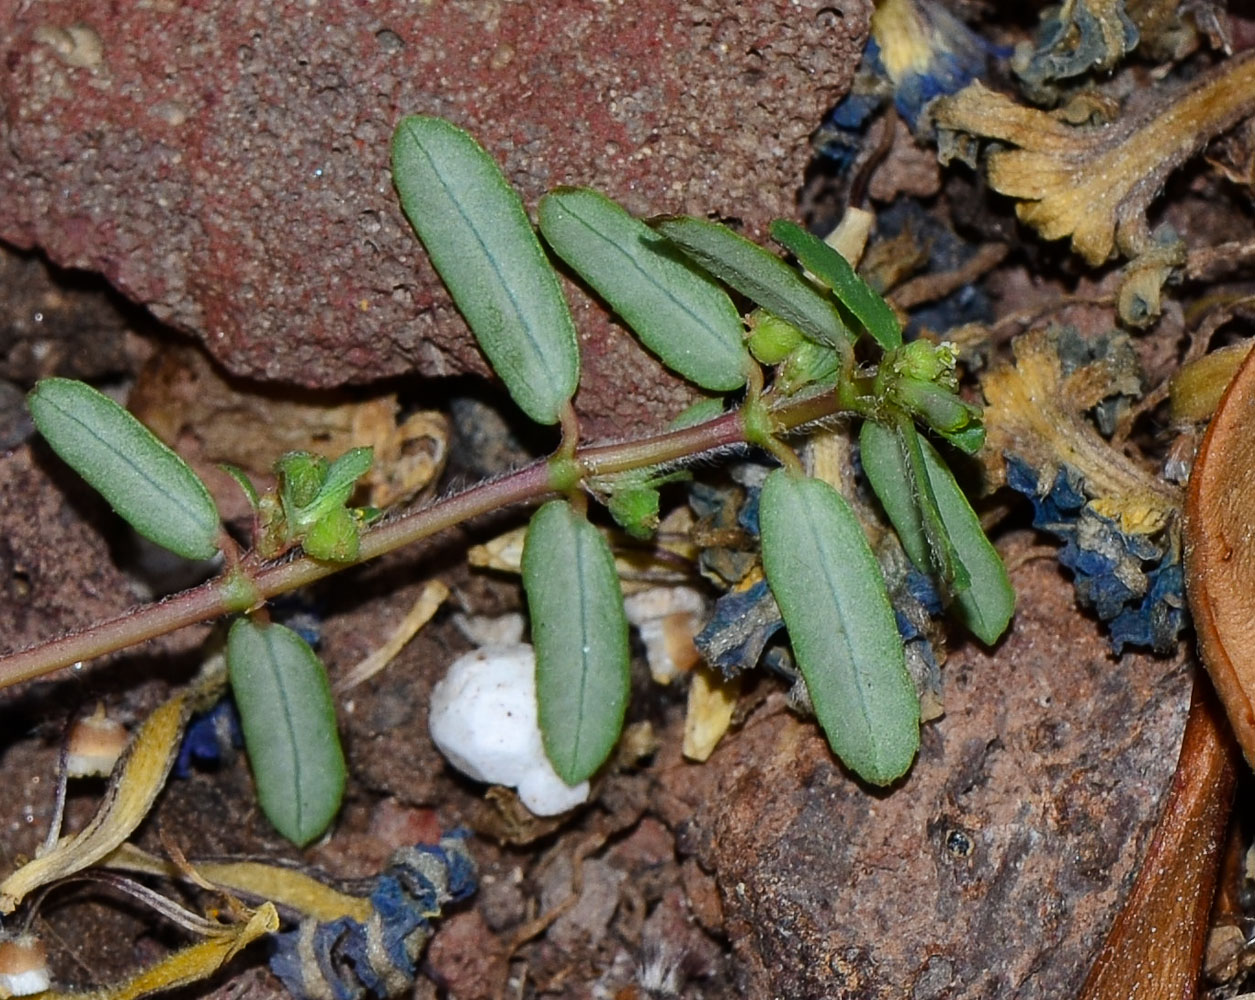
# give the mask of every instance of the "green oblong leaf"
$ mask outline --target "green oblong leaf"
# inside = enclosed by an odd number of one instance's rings
[[[1015,610],[1015,593],[1002,560],[986,536],[977,517],[941,455],[925,438],[919,438],[924,464],[944,530],[970,578],[969,586],[956,594],[949,612],[981,641],[992,645],[1004,632]],[[888,515],[909,557],[921,572],[932,572],[930,548],[919,505],[911,490],[904,457],[893,430],[867,420],[860,432],[861,461],[868,480]]]
[[[891,307],[853,269],[843,256],[823,241],[792,221],[777,218],[769,226],[773,238],[796,256],[804,267],[832,289],[835,296],[863,325],[882,348],[889,349],[902,345],[901,327]]]
[[[878,785],[887,785],[908,771],[919,744],[919,700],[905,666],[903,649],[881,572],[856,517],[846,501],[827,483],[779,468],[768,475],[762,490],[759,511],[764,572],[779,608],[818,719],[835,754],[863,780]]]
[[[573,786],[591,776],[608,757],[621,732],[629,692],[629,652],[627,622],[613,555],[601,534],[565,501],[549,501],[536,512],[529,525],[522,558],[522,575],[536,656],[538,713],[545,751],[557,774]]]
[[[221,520],[210,492],[193,470],[128,411],[87,384],[65,378],[49,378],[39,381],[27,398],[34,423],[54,451],[103,497],[140,534],[159,545],[188,559],[209,559],[217,553]]]
[[[281,835],[301,846],[311,842],[326,830],[339,808],[346,780],[345,763],[337,732],[334,708],[325,668],[311,648],[297,633],[281,625],[260,623],[243,617],[234,623],[228,635],[227,658],[231,685],[240,714],[245,743],[262,810]]]
[[[538,214],[540,230],[548,243],[618,314],[667,367],[705,389],[722,392],[736,390],[746,383],[749,358],[743,342],[743,322],[730,298],[713,280],[673,255],[674,251],[659,235],[606,196],[587,188],[559,188],[540,199]]]
[[[676,244],[701,267],[760,306],[794,325],[809,337],[831,346],[843,347],[854,340],[834,306],[796,271],[775,255],[717,223],[700,219],[684,217],[661,220],[654,224],[656,229]]]
[[[579,374],[579,354],[575,328],[555,274],[538,241],[519,198],[491,157],[467,132],[438,117],[408,116],[397,125],[392,142],[392,175],[405,213],[492,366],[519,407],[538,423],[555,424],[575,391]]]
[[[889,428],[894,437],[901,456],[901,478],[897,487],[912,497],[931,558],[931,571],[939,583],[947,600],[955,597],[970,588],[971,580],[970,574],[951,538],[949,531],[941,514],[924,457],[923,440],[910,418],[904,414],[898,413],[891,416],[893,423]]]

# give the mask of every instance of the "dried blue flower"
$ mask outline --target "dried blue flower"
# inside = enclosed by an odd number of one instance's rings
[[[1038,100],[1055,96],[1053,84],[1079,76],[1093,69],[1109,70],[1139,43],[1139,31],[1126,12],[1123,0],[1067,0],[1063,4],[1046,12],[1039,27],[1031,53],[1024,59],[1016,59],[1015,72],[1024,82],[1030,96]]]
[[[199,768],[214,768],[229,760],[235,752],[243,747],[243,735],[238,712],[233,699],[227,694],[206,712],[195,716],[186,728],[172,772],[176,778],[184,779],[189,776],[194,765]]]
[[[1080,472],[1068,465],[1060,466],[1053,479],[1041,480],[1028,463],[1013,455],[1007,456],[1007,484],[1030,499],[1034,509],[1033,526],[1050,533],[1065,543],[1058,556],[1060,563],[1074,572],[1077,600],[1109,625],[1109,642],[1118,656],[1126,646],[1148,647],[1161,654],[1173,652],[1184,623],[1184,585],[1180,562],[1179,540],[1175,531],[1168,530],[1152,535],[1123,532],[1117,520],[1102,515],[1091,507]]]
[[[1140,391],[1141,375],[1126,337],[1115,335],[1084,338],[1067,327],[1025,333],[1013,343],[1016,365],[996,367],[983,377],[982,386],[987,400],[986,423],[992,454],[1005,456],[1006,483],[1029,498],[1034,507],[1034,525],[1065,542],[1058,559],[1075,574],[1077,600],[1110,626],[1110,641],[1117,654],[1127,645],[1148,646],[1160,653],[1172,652],[1184,622],[1178,521],[1180,493],[1107,442],[1094,427],[1115,417],[1124,398],[1134,398]]]
[[[764,579],[745,590],[726,593],[716,600],[711,619],[694,639],[694,644],[705,660],[729,679],[757,664],[767,643],[784,626],[779,610]]]
[[[416,976],[419,958],[431,934],[431,921],[440,916],[444,905],[467,898],[476,889],[475,866],[466,848],[467,833],[456,830],[436,844],[399,849],[370,889],[371,914],[364,923],[348,915],[320,922],[308,917],[295,929],[275,936],[269,967],[297,1000],[360,1000],[370,994],[382,1000],[407,992]]]
[[[870,37],[850,93],[830,112],[815,140],[821,154],[845,167],[857,156],[866,126],[889,99],[913,130],[920,124],[923,110],[936,97],[955,93],[973,80],[985,77],[990,56],[1003,57],[1009,53],[991,45],[940,4],[929,0],[883,0],[872,16]]]

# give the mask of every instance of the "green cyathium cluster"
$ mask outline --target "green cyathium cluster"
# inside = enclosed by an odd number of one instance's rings
[[[536,656],[538,712],[547,754],[562,779],[576,785],[602,767],[618,739],[628,702],[629,641],[622,596],[608,542],[586,516],[590,494],[634,537],[648,538],[658,523],[660,486],[688,474],[675,466],[730,443],[757,445],[781,461],[762,487],[760,514],[763,565],[821,726],[836,754],[864,781],[885,786],[907,773],[919,746],[919,710],[883,578],[853,509],[834,487],[809,476],[782,436],[837,412],[863,419],[860,443],[867,478],[917,568],[933,576],[958,621],[985,643],[995,642],[1010,620],[1015,600],[1006,572],[941,455],[915,425],[969,454],[982,444],[981,410],[958,397],[954,353],[947,345],[905,344],[892,310],[829,245],[788,220],[774,221],[770,232],[796,265],[712,221],[682,217],[644,223],[595,190],[560,187],[540,199],[538,233],[496,163],[470,135],[439,117],[402,119],[392,139],[392,169],[401,205],[491,365],[523,413],[540,424],[561,425],[561,444],[548,461],[372,529],[377,512],[348,506],[356,485],[371,463],[370,449],[353,449],[333,461],[298,451],[276,462],[277,487],[262,495],[239,469],[229,468],[255,512],[252,547],[242,555],[223,530],[211,495],[193,471],[123,409],[81,382],[44,379],[29,397],[36,424],[52,446],[142,534],[188,559],[226,558],[217,607],[235,609],[260,601],[277,557],[294,551],[320,563],[305,579],[374,555],[505,502],[550,498],[532,516],[522,563]],[[345,773],[325,671],[307,644],[251,606],[231,630],[227,656],[262,805],[279,830],[300,844],[319,836],[338,809]],[[671,433],[622,445],[581,448],[572,402],[581,371],[577,334],[549,252],[568,265],[666,366],[712,395],[676,418]],[[744,317],[728,291],[753,305]]]

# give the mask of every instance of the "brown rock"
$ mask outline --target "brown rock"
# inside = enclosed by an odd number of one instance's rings
[[[0,245],[0,288],[4,289],[3,311],[0,315],[0,377],[26,383],[51,375],[85,378],[119,374],[130,367],[124,340],[127,323],[104,282],[98,276],[54,270],[36,255],[19,253]]]
[[[701,869],[695,859],[689,858],[683,862],[681,876],[686,898],[694,916],[703,928],[713,934],[723,933],[724,923],[723,913],[716,880]]]
[[[25,445],[0,458],[0,589],[0,650],[9,652],[116,615],[134,601],[133,593],[114,564],[106,540],[92,524],[120,523],[100,498],[61,463],[46,447],[40,447],[37,456]]]
[[[1144,849],[1173,769],[1188,700],[1189,676],[1177,665],[1137,655],[1113,662],[1096,625],[1077,616],[1069,583],[1046,561],[1034,561],[1015,574],[1020,608],[1014,630],[993,654],[962,647],[946,662],[945,718],[925,728],[921,755],[905,782],[885,794],[864,789],[836,763],[815,726],[782,711],[759,713],[704,766],[668,769],[668,791],[696,809],[687,821],[676,800],[668,808],[687,845],[720,884],[726,932],[742,963],[745,996],[897,998],[1074,997]]]
[[[433,979],[447,990],[447,995],[462,1000],[490,1000],[498,995],[498,987],[507,974],[505,950],[486,924],[477,909],[456,914],[443,921],[428,949],[426,960]]]
[[[311,13],[264,2],[101,6],[80,0],[51,7],[0,0],[3,120],[0,124],[0,238],[23,247],[40,246],[59,264],[99,270],[118,288],[176,327],[196,333],[231,372],[320,388],[417,371],[430,376],[485,368],[400,213],[388,173],[389,134],[401,114],[440,113],[470,129],[497,158],[529,203],[557,183],[593,184],[642,213],[685,212],[737,218],[756,236],[773,215],[790,215],[808,154],[807,135],[848,86],[865,39],[871,3],[770,0],[599,5],[576,3],[518,4],[470,0],[413,6],[332,0]],[[592,434],[666,418],[688,395],[579,295],[575,310],[585,336],[584,412],[596,416]]]

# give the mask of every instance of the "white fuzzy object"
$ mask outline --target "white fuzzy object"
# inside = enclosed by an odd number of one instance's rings
[[[501,646],[487,646],[459,657],[432,691],[428,729],[437,748],[455,768],[475,780],[516,788],[523,804],[537,816],[558,815],[588,800],[590,790],[588,781],[569,787],[554,771],[544,753],[537,715],[534,654],[531,645],[514,644]]]

